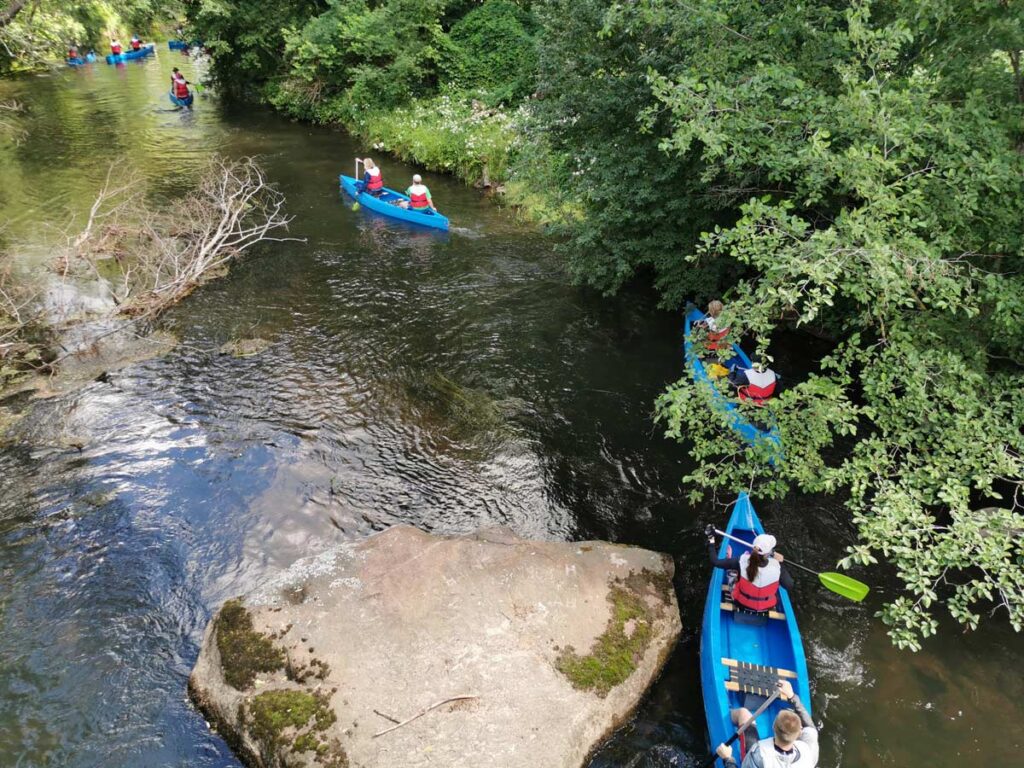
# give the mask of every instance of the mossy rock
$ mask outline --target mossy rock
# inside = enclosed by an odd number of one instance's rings
[[[556,668],[566,676],[575,689],[592,691],[602,698],[614,688],[627,680],[637,668],[652,638],[654,621],[657,617],[656,612],[651,606],[649,598],[655,598],[664,605],[670,604],[671,581],[666,575],[653,573],[645,569],[624,579],[617,579],[611,583],[607,598],[613,610],[604,631],[595,641],[589,653],[581,655],[572,647],[562,649],[555,663]]]
[[[275,755],[288,764],[287,755],[298,755],[309,752],[315,753],[314,763],[331,768],[345,768],[348,764],[347,757],[338,743],[326,739],[324,735],[328,728],[336,722],[336,714],[329,708],[325,697],[302,690],[280,689],[259,694],[249,701],[245,716],[250,732],[268,756]]]
[[[271,673],[284,668],[285,658],[283,651],[274,644],[270,637],[254,630],[251,616],[239,599],[231,599],[224,604],[216,621],[216,640],[225,680],[233,687],[242,692],[253,687],[257,673]]]

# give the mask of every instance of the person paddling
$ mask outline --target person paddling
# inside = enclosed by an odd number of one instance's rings
[[[189,87],[190,84],[176,66],[172,71],[171,80],[171,92],[175,99],[186,102],[190,101],[191,95]]]
[[[68,60],[76,60],[81,58],[77,46],[73,45],[69,49],[67,54]]]
[[[785,709],[777,715],[773,724],[773,737],[759,740],[747,752],[741,768],[816,768],[819,755],[818,731],[789,681],[779,681],[780,698],[791,703],[793,710]],[[717,747],[716,754],[721,758],[725,768],[737,768],[731,746],[723,743]],[[739,726],[751,719],[751,712],[744,707],[730,711],[733,724]],[[755,723],[746,730],[756,741],[757,735]]]
[[[120,55],[123,50],[122,45],[118,39],[115,38],[111,40],[110,47],[111,53],[114,55]]]
[[[383,177],[381,171],[370,158],[366,158],[363,162],[364,166],[364,172],[360,191],[366,192],[376,197],[380,196],[384,188]]]
[[[139,51],[142,46],[142,41],[137,35],[133,35],[130,41],[130,46],[133,51]]]
[[[727,551],[727,558],[718,558],[715,547],[715,531],[711,525],[704,530],[708,538],[709,561],[715,567],[737,572],[737,578],[731,595],[735,604],[749,611],[759,612],[771,610],[777,605],[777,593],[780,585],[789,591],[793,586],[793,578],[782,565],[784,558],[782,554],[775,552],[776,538],[769,534],[760,534],[752,541],[752,549],[736,558],[731,557],[731,546]]]
[[[408,206],[413,210],[424,211],[428,209],[436,211],[430,191],[427,186],[422,183],[422,177],[418,174],[413,175],[413,183],[404,193],[410,198]]]

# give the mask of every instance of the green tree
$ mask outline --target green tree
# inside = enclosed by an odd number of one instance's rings
[[[1024,101],[1019,64],[1024,14],[1006,2],[854,3],[736,2],[704,3],[700,14],[652,4],[650,13],[673,24],[679,38],[696,40],[677,65],[651,77],[658,106],[647,113],[652,130],[668,110],[672,130],[662,133],[662,148],[673,157],[700,155],[704,185],[729,184],[743,201],[731,223],[708,230],[695,250],[677,258],[694,270],[725,255],[745,266],[745,277],[731,290],[729,310],[734,327],[754,333],[765,349],[778,323],[823,325],[835,336],[835,346],[817,374],[785,391],[763,415],[777,420],[786,458],[772,466],[765,447],[742,448],[719,420],[708,420],[707,395],[686,379],[672,386],[657,404],[669,435],[692,442],[701,467],[689,477],[695,491],[759,484],[759,493],[777,495],[791,488],[844,494],[861,535],[844,564],[892,563],[904,590],[880,612],[898,646],[915,648],[938,627],[934,609],[943,604],[957,621],[974,628],[986,607],[1002,608],[1017,631],[1024,627],[1024,498],[1024,380],[1022,376],[1024,288],[1024,147],[1021,135]]]
[[[652,275],[670,303],[687,296],[710,296],[736,275],[736,262],[724,257],[697,270],[678,258],[694,249],[701,232],[716,223],[720,203],[708,195],[700,176],[700,159],[697,152],[669,155],[661,150],[659,133],[669,126],[650,110],[656,106],[648,79],[651,70],[671,67],[678,54],[679,41],[670,20],[635,6],[609,5],[601,0],[553,0],[536,8],[543,28],[540,34],[536,100],[530,110],[528,150],[521,155],[519,175],[535,185],[547,187],[549,195],[566,202],[570,216],[558,227],[567,237],[566,250],[575,279],[604,292],[614,292],[638,273]],[[649,114],[648,130],[641,130],[640,115]]]

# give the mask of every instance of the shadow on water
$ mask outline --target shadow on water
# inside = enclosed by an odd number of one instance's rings
[[[310,242],[271,244],[256,250],[227,279],[208,285],[167,315],[163,324],[183,340],[175,353],[115,372],[72,394],[41,403],[15,428],[20,440],[0,452],[0,749],[5,764],[24,766],[237,766],[237,761],[185,700],[185,685],[207,619],[217,604],[296,559],[400,522],[449,534],[502,523],[527,536],[557,539],[602,538],[675,554],[684,632],[677,652],[634,720],[593,759],[594,767],[696,765],[707,749],[698,678],[697,637],[707,573],[699,530],[722,517],[723,504],[688,505],[679,489],[686,454],[651,425],[652,402],[665,384],[681,374],[680,318],[657,310],[654,296],[634,290],[612,301],[572,289],[549,243],[451,178],[428,179],[454,226],[449,236],[420,232],[341,203],[336,180],[358,149],[343,134],[200,98],[193,113],[168,111],[166,88],[171,65],[197,79],[189,60],[162,51],[156,59],[117,69],[100,64],[77,71],[0,82],[0,96],[27,104],[25,142],[1,146],[0,212],[8,248],[41,244],[45,228],[83,214],[108,170],[139,173],[154,200],[179,194],[193,183],[212,153],[259,156],[287,198],[295,235]],[[1011,762],[1021,744],[1010,718],[1022,696],[1019,639],[1000,626],[966,638],[950,631],[915,656],[893,652],[872,614],[878,605],[850,606],[802,581],[797,597],[814,679],[816,715],[826,720],[823,764],[905,766],[925,751],[934,766]],[[762,516],[808,564],[832,564],[852,534],[841,508],[831,500],[801,498],[761,507]],[[219,352],[232,339],[259,337],[270,344],[261,354],[238,358]],[[802,341],[782,344],[779,369],[812,363]],[[398,186],[413,169],[379,157],[388,182]]]

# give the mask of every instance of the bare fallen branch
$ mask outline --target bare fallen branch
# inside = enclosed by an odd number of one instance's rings
[[[373,738],[377,738],[412,722],[433,710],[447,703],[463,700],[476,699],[478,695],[458,695],[438,702],[426,708],[409,718],[391,727],[373,734]]]

